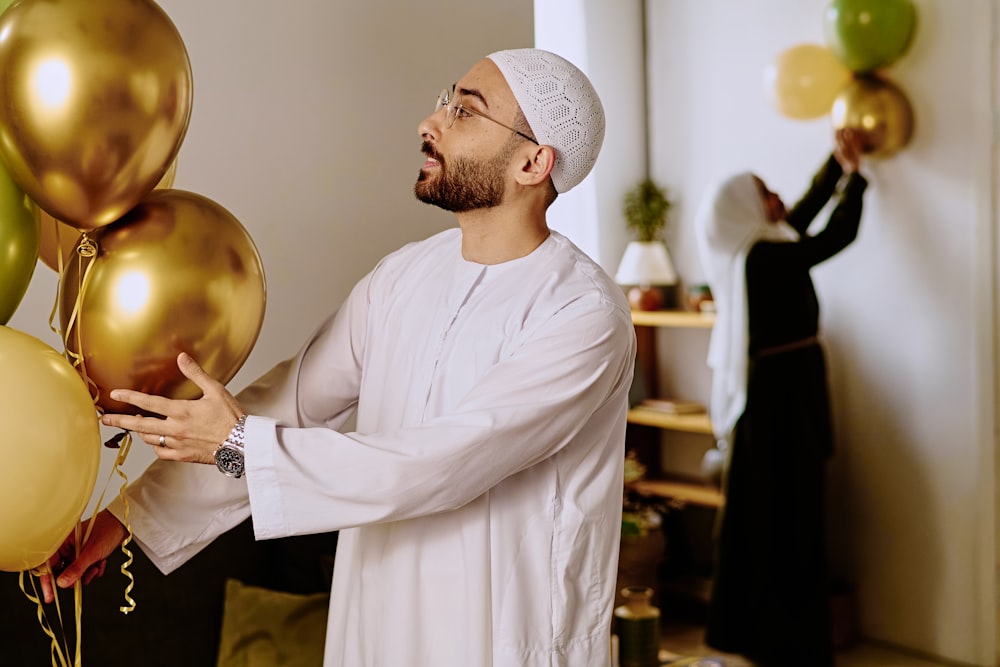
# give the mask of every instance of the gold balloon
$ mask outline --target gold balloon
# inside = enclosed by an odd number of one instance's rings
[[[192,74],[187,52],[176,27],[153,0],[19,0],[0,15],[0,100],[0,155],[20,187],[50,216],[84,232],[119,219],[154,188],[173,162],[188,127],[192,103]]]
[[[261,260],[249,234],[233,215],[207,197],[180,190],[155,190],[123,218],[88,234],[98,248],[94,258],[75,257],[67,270],[60,291],[60,320],[67,337],[67,351],[84,356],[82,369],[99,390],[98,405],[108,412],[135,413],[135,408],[110,399],[107,392],[117,387],[181,399],[197,398],[201,391],[180,373],[175,359],[182,350],[194,357],[212,377],[226,384],[247,358],[255,342],[263,320],[266,291]],[[86,277],[81,291],[80,279]]]
[[[50,268],[59,271],[57,248],[61,249],[64,268],[73,255],[79,241],[81,234],[79,230],[60,222],[44,211],[31,201],[31,208],[38,222],[40,231],[39,250],[39,259]],[[156,187],[156,189],[171,189],[175,179],[178,160],[174,160]]]
[[[892,156],[908,144],[912,136],[914,121],[912,108],[904,92],[887,79],[871,75],[856,77],[837,97],[830,112],[834,129],[849,128],[861,130],[866,136],[862,149],[863,153],[872,157],[881,158]]]
[[[62,355],[38,339],[6,326],[0,326],[0,409],[0,523],[0,570],[12,572],[27,570],[41,565],[56,551],[80,520],[93,491],[100,463],[101,441],[96,409],[84,383]]]
[[[799,44],[783,51],[774,62],[765,69],[764,76],[765,90],[773,107],[787,117],[798,120],[806,120],[820,117],[830,112],[831,106],[838,93],[851,80],[851,73],[827,47],[811,44]]]
[[[52,270],[58,270],[58,247],[61,251],[64,268],[72,256],[81,235],[80,231],[56,220],[34,204],[33,208],[40,230],[39,259]]]
[[[175,181],[177,169],[177,160],[175,159],[170,164],[170,165],[157,184],[154,189],[172,189]]]

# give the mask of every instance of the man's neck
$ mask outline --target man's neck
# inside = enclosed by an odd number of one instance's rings
[[[550,234],[543,214],[534,216],[520,212],[500,212],[504,207],[490,209],[456,214],[462,233],[462,253],[465,260],[479,264],[494,265],[514,260],[528,255],[541,245]]]

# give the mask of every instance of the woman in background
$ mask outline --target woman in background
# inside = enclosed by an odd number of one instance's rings
[[[745,655],[765,667],[833,667],[828,605],[829,591],[825,531],[825,468],[833,447],[825,360],[819,337],[819,306],[809,270],[844,249],[856,238],[867,181],[859,172],[861,136],[857,130],[839,130],[832,155],[814,177],[808,192],[790,211],[759,177],[748,172],[727,178],[707,200],[697,219],[699,251],[718,312],[707,359],[714,374],[710,410],[716,436],[731,455],[724,482],[726,499],[719,528],[715,579],[705,642],[716,649]],[[810,223],[836,193],[838,201],[822,231],[807,233]]]

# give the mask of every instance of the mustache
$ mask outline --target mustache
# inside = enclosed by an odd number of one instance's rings
[[[443,156],[428,142],[424,141],[421,146],[421,151],[424,155],[433,159],[443,164],[444,162]]]

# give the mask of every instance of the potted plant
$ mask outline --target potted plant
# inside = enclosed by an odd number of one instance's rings
[[[616,274],[616,280],[620,285],[631,286],[628,294],[630,306],[636,310],[656,310],[664,305],[664,297],[657,286],[672,286],[677,284],[677,276],[662,238],[668,219],[668,214],[672,204],[663,188],[647,177],[624,194],[623,211],[627,228],[633,231],[637,239],[628,244]],[[670,299],[666,305],[674,305]]]
[[[659,186],[652,180],[647,178],[625,194],[623,210],[627,227],[635,232],[638,242],[652,242],[661,240],[661,235],[667,224],[667,217],[672,204],[668,198],[664,189]]]

